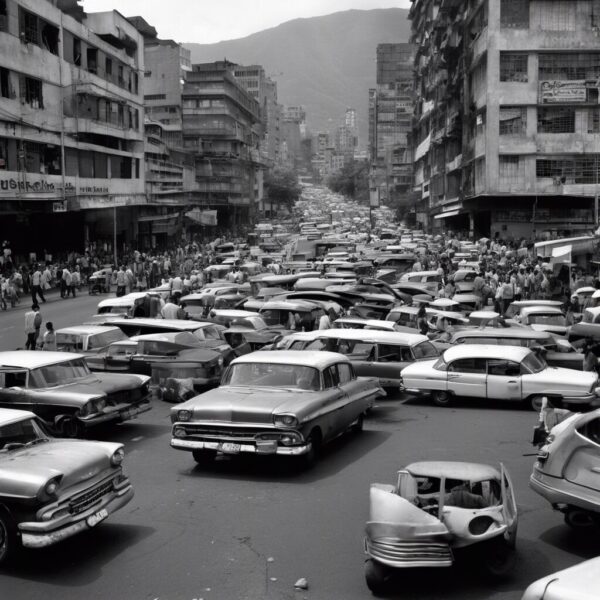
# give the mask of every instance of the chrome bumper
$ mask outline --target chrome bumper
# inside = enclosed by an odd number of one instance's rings
[[[598,504],[598,495],[595,491],[569,482],[564,479],[554,478],[534,471],[530,477],[529,484],[534,491],[544,498],[554,507],[558,505],[570,505],[596,513],[600,513],[600,508]]]
[[[372,558],[385,565],[395,568],[440,567],[451,567],[453,563],[452,551],[447,543],[429,541],[425,542],[405,541],[388,538],[382,538],[374,540],[367,537],[364,539],[365,553]]]
[[[265,455],[300,456],[308,453],[312,447],[310,443],[298,446],[283,446],[276,444],[259,442],[254,444],[244,443],[239,444],[239,453],[249,453]],[[209,441],[187,440],[173,437],[170,446],[175,449],[188,451],[199,450],[210,450],[219,452],[223,452],[223,442]],[[232,454],[237,454],[238,452],[233,452]]]
[[[108,516],[126,505],[134,496],[133,488],[130,483],[124,487],[117,490],[87,510],[75,516],[71,515],[50,521],[23,522],[18,525],[22,545],[31,548],[43,548],[54,544],[93,527],[106,518],[96,522],[90,520],[100,511],[105,510]]]
[[[152,409],[152,405],[149,398],[148,398],[137,404],[124,407],[119,407],[111,408],[109,412],[104,412],[101,414],[93,415],[88,418],[80,418],[79,420],[83,426],[87,428],[96,426],[101,424],[115,421],[120,422],[126,421]]]

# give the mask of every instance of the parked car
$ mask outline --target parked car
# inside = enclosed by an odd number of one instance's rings
[[[470,551],[470,556],[479,561],[489,574],[502,577],[513,567],[515,560],[514,552],[518,523],[518,511],[510,476],[501,464],[499,470],[484,464],[462,462],[433,461],[413,463],[399,471],[396,485],[372,484],[370,490],[370,516],[366,528],[365,549],[368,559],[365,565],[366,586],[376,595],[385,591],[395,570],[410,568],[445,567],[452,566],[460,553]]]
[[[530,307],[523,307],[513,319],[523,325],[528,326],[535,330],[542,331],[547,331],[557,335],[564,336],[566,335],[568,327],[566,322],[566,318],[561,309],[557,307],[547,307],[534,306]]]
[[[585,414],[575,414],[552,428],[544,446],[539,450],[530,480],[530,487],[549,502],[553,508],[564,513],[565,522],[572,527],[582,529],[589,529],[591,524],[600,526],[600,409]]]
[[[213,458],[218,451],[227,454],[248,453],[302,457],[309,463],[315,460],[321,445],[342,434],[350,428],[362,429],[364,413],[372,407],[374,400],[385,394],[375,379],[357,378],[351,363],[342,355],[331,353],[313,353],[290,351],[257,352],[237,358],[229,367],[223,377],[221,387],[195,397],[172,409],[173,435],[171,444],[173,448],[192,452],[195,460],[200,463]]]
[[[304,350],[315,350],[335,352],[345,355],[352,363],[356,372],[360,376],[377,377],[382,387],[393,387],[397,388],[400,384],[400,371],[406,366],[418,360],[425,360],[438,357],[439,353],[426,336],[397,332],[349,329],[332,329],[323,331],[316,339],[305,346]]]
[[[600,557],[596,557],[573,566],[544,577],[531,584],[525,591],[521,600],[597,600],[598,594],[597,590],[600,589]]]
[[[468,269],[459,269],[453,274],[452,278],[456,288],[456,293],[471,293],[474,289],[474,280],[477,275],[477,271],[470,268]]]
[[[259,311],[259,314],[268,326],[287,328],[290,313],[299,314],[302,326],[306,330],[312,330],[319,321],[320,317],[326,313],[319,305],[303,300],[286,301],[288,300],[272,300],[265,303]]]
[[[548,307],[561,308],[565,305],[562,301],[546,300],[534,300],[523,300],[511,302],[505,312],[505,318],[512,318],[520,312],[522,308],[533,307]]]
[[[531,406],[532,410],[540,411],[542,398],[546,396],[564,404],[570,404],[589,409],[599,403],[598,374],[590,372],[582,372],[556,367],[549,367],[543,358],[530,349],[521,347],[493,345],[460,344],[445,351],[439,359],[417,362],[403,369],[401,375],[401,382],[407,392],[419,395],[430,395],[437,406],[449,406],[454,397],[471,397],[519,402]]]
[[[0,408],[10,408],[30,410],[43,420],[51,431],[64,437],[80,437],[90,428],[104,423],[125,421],[151,409],[149,390],[150,378],[142,375],[108,374],[91,373],[83,355],[61,352],[16,351],[12,352],[0,352]]]
[[[134,495],[133,487],[123,471],[124,448],[122,444],[79,440],[64,440],[52,437],[37,416],[27,411],[0,408],[0,507],[0,564],[12,558],[20,545],[30,548],[44,548],[94,527],[128,503]]]
[[[161,299],[158,295],[150,294],[146,292],[134,292],[124,296],[105,299],[99,302],[98,307],[97,314],[93,316],[94,320],[99,322],[108,318],[113,318],[155,317],[160,314],[162,303]]]
[[[81,325],[63,328],[56,330],[56,344],[59,351],[83,353],[95,353],[105,348],[112,343],[126,339],[128,338],[118,327],[112,326]]]

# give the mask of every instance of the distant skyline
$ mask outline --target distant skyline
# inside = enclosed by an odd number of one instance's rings
[[[83,0],[82,5],[87,12],[97,12],[117,10],[127,17],[139,15],[157,29],[159,37],[183,43],[213,43],[225,40],[241,38],[296,18],[308,18],[353,9],[369,10],[381,8],[410,8],[411,0],[297,0],[293,2],[286,0],[219,0],[215,2],[208,0],[171,0],[166,4],[157,0]]]

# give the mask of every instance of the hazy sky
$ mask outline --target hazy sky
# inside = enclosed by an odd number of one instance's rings
[[[398,7],[407,8],[412,4],[409,0],[163,0],[83,0],[83,7],[88,12],[96,12],[116,9],[126,16],[140,15],[156,28],[160,37],[183,42],[210,43],[243,37],[260,30],[276,26],[291,19],[312,17],[352,9],[368,9]]]

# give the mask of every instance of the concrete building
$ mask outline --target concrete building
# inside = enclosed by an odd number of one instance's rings
[[[112,243],[115,216],[119,244],[137,239],[137,206],[145,204],[143,157],[143,95],[140,75],[144,70],[143,41],[137,30],[118,12],[85,14],[75,0],[10,0],[0,2],[0,224],[1,238],[11,240],[15,253],[22,254],[35,251],[40,255],[44,248],[55,250],[80,250],[89,243]]]
[[[253,219],[263,195],[263,164],[260,160],[259,149],[259,137],[255,128],[261,122],[259,102],[241,84],[234,75],[236,65],[227,61],[212,63],[194,64],[191,71],[187,73],[183,91],[183,140],[185,149],[194,153],[200,205],[204,208],[218,211],[218,225],[235,229],[240,225],[247,225]]]
[[[415,49],[411,44],[403,43],[377,45],[377,69],[376,88],[369,90],[369,153],[371,165],[371,186],[378,198],[392,206],[409,208],[412,186],[412,157],[410,140],[412,128],[412,118],[414,107],[414,85],[413,68]]]
[[[444,227],[479,234],[506,237],[548,237],[590,230],[597,220],[600,143],[600,55],[598,39],[600,28],[600,3],[592,0],[414,0],[411,10],[413,41],[419,48],[415,63],[417,93],[421,95],[416,114],[415,182],[425,223],[435,229]]]

